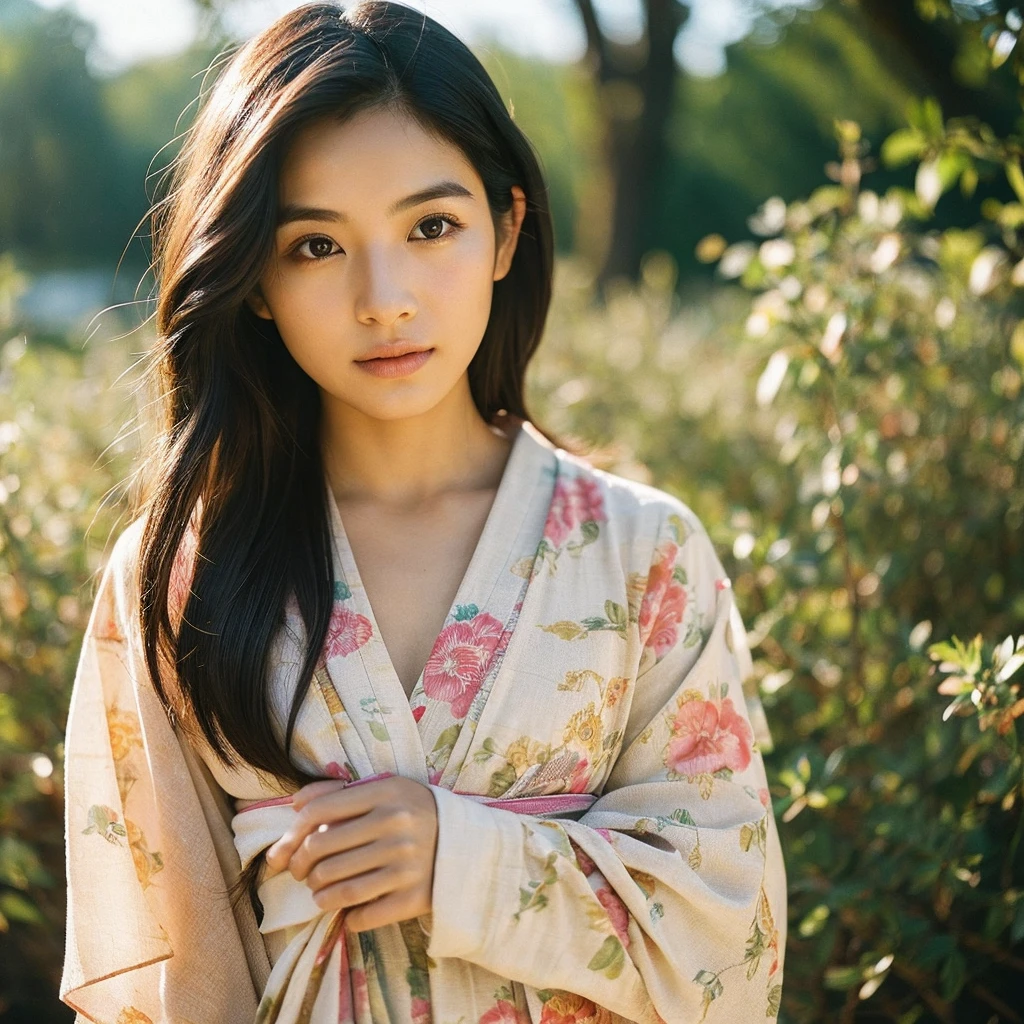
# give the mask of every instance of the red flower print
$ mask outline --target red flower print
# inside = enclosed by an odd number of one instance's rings
[[[609,1012],[605,1009],[597,1006],[591,1001],[577,994],[564,991],[555,990],[551,996],[544,1004],[539,1024],[580,1024],[585,1021],[589,1024],[607,1024],[611,1019]]]
[[[347,782],[353,781],[353,777],[348,765],[342,766],[335,761],[325,764],[325,771],[328,776],[345,780]]]
[[[725,767],[733,771],[743,771],[750,763],[753,737],[750,725],[736,710],[731,699],[727,697],[719,704],[698,698],[687,701],[679,708],[672,726],[672,738],[669,743],[665,760],[666,765],[679,775],[690,776],[705,773],[713,773]]]
[[[629,917],[628,910],[619,896],[610,887],[604,886],[595,891],[595,895],[606,911],[618,936],[624,947],[628,947],[629,943],[628,925]]]
[[[679,582],[672,579],[665,591],[658,612],[656,620],[645,645],[654,649],[658,661],[677,643],[679,626],[683,619],[687,604],[687,593]]]
[[[421,705],[412,709],[412,713],[415,721],[419,722],[425,712],[426,708],[425,705]]]
[[[478,1024],[529,1024],[529,1018],[524,1014],[512,1003],[506,1000],[499,1000],[493,1008],[485,1012],[479,1019]]]
[[[325,657],[328,659],[339,656],[346,656],[354,652],[368,641],[373,633],[370,621],[363,615],[356,613],[345,607],[343,603],[335,602],[330,620],[325,643]]]
[[[411,1011],[413,1024],[430,1024],[432,1013],[431,1005],[430,1001],[421,997],[413,997],[411,1001]]]
[[[172,563],[168,589],[168,614],[173,624],[178,624],[188,599],[193,578],[198,544],[198,537],[194,526],[190,525],[185,531]]]
[[[555,548],[559,548],[578,525],[588,521],[606,521],[602,495],[598,483],[586,477],[578,476],[567,481],[560,477],[556,481],[543,535]]]
[[[587,787],[589,783],[589,763],[586,758],[582,758],[575,766],[572,771],[569,781],[569,787],[567,791],[570,793],[583,793],[587,791]]]
[[[503,636],[502,623],[485,611],[470,619],[452,622],[441,632],[424,668],[423,689],[427,696],[450,704],[453,718],[463,719],[485,676],[495,652]]]
[[[575,854],[580,867],[585,876],[589,876],[596,871],[596,866],[593,861],[585,851],[578,847],[576,843],[570,840],[570,844]]]
[[[370,1014],[370,1009],[365,969],[353,968],[350,973],[352,985],[353,999],[355,1015],[357,1019],[364,1017],[368,1018]]]
[[[683,619],[687,604],[687,594],[682,585],[673,575],[679,548],[673,541],[667,541],[659,547],[648,574],[647,583],[638,614],[638,621],[640,640],[643,647],[652,647],[659,661],[676,642],[679,625]]]

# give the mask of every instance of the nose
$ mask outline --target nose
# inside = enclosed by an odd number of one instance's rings
[[[361,323],[376,323],[387,326],[393,323],[411,319],[416,313],[416,303],[409,285],[410,281],[409,269],[394,252],[383,247],[365,249],[359,262],[355,315]]]

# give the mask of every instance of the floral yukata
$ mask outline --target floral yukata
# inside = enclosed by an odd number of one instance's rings
[[[337,911],[319,911],[305,882],[265,868],[260,885],[261,916],[244,897],[232,908],[225,891],[241,869],[284,833],[295,816],[287,787],[244,766],[226,769],[196,734],[166,716],[147,676],[135,619],[131,569],[141,521],[124,530],[106,567],[84,641],[71,701],[66,744],[68,931],[60,998],[87,1020],[110,1024],[565,1024],[569,1022],[742,1023],[774,1018],[779,1010],[786,928],[786,880],[761,754],[767,742],[745,634],[728,579],[703,524],[684,503],[663,491],[604,472],[551,444],[528,422],[514,421],[512,450],[477,547],[422,674],[407,698],[380,635],[333,497],[327,489],[333,535],[335,604],[325,650],[298,717],[291,756],[309,772],[371,786],[375,775],[400,774],[431,787],[439,815],[431,914],[361,933],[344,930]],[[303,624],[293,601],[285,609],[270,661],[274,727],[281,738],[304,649]]]

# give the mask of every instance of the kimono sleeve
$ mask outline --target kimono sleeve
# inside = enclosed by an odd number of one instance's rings
[[[239,867],[230,832],[226,795],[168,717],[146,673],[130,598],[128,558],[138,531],[130,527],[120,536],[103,573],[84,638],[73,684],[66,731],[64,775],[67,906],[65,954],[58,998],[77,1012],[76,1020],[118,1024],[198,1024],[208,1021],[251,1024],[256,1012],[259,985],[270,972],[252,908],[243,897],[233,911],[226,891]]]
[[[436,787],[439,828],[428,955],[460,957],[534,988],[541,1001],[556,999],[559,1012],[613,1013],[634,1022],[760,1021],[778,1015],[786,934],[786,877],[760,750],[742,688],[753,666],[728,577],[702,524],[685,505],[682,513],[666,516],[639,607],[638,632],[643,649],[621,750],[599,799],[577,820],[545,820],[489,807]]]

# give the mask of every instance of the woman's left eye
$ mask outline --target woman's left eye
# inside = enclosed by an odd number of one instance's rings
[[[450,236],[463,228],[461,222],[451,214],[435,214],[425,218],[416,225],[416,229],[423,229],[426,236],[423,240],[430,241],[437,241]],[[450,230],[443,231],[443,224],[450,225]]]

